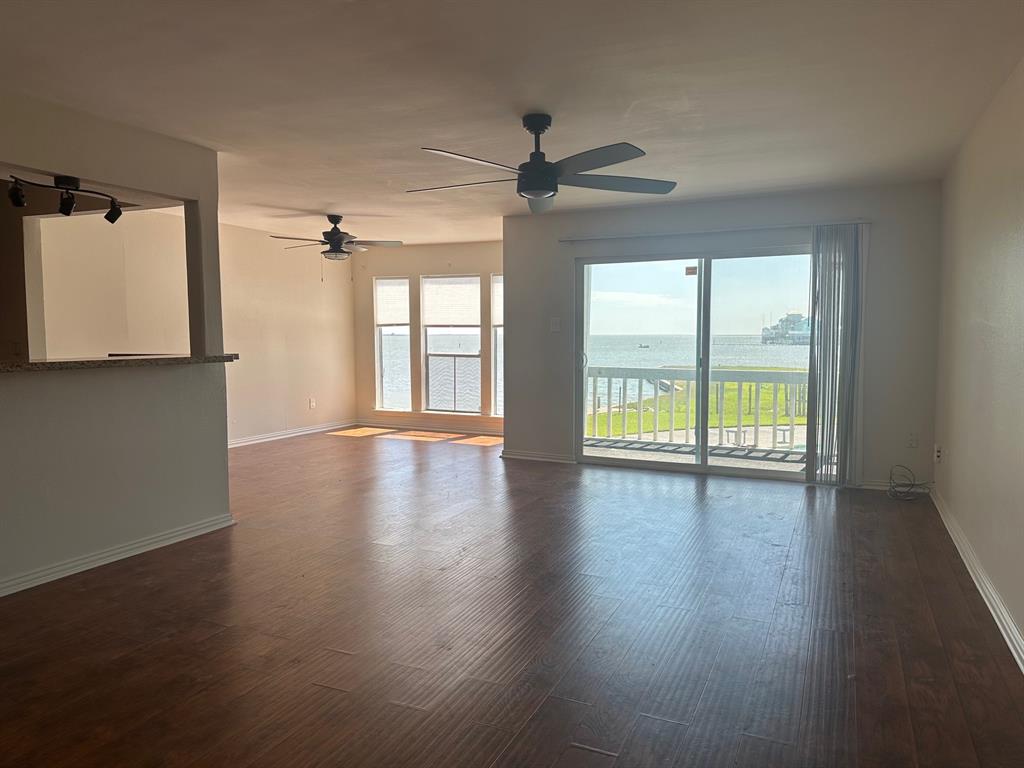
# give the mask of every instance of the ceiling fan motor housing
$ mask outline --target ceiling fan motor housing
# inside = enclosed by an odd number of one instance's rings
[[[545,160],[544,152],[532,152],[529,161],[518,166],[519,172],[517,183],[517,193],[522,197],[536,199],[554,196],[558,192],[557,172],[554,164]]]

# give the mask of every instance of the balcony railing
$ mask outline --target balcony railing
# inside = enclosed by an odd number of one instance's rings
[[[697,372],[691,368],[645,368],[589,366],[586,371],[588,387],[584,444],[591,446],[626,447],[614,444],[627,441],[632,449],[693,453],[697,442]],[[707,442],[712,455],[791,463],[803,463],[806,444],[807,372],[797,370],[713,369],[709,371],[708,426]]]

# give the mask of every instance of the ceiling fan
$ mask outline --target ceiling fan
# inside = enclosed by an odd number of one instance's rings
[[[564,185],[611,191],[653,194],[667,194],[675,188],[677,182],[631,177],[600,175],[586,175],[587,172],[644,156],[645,152],[632,144],[623,142],[585,151],[553,163],[547,160],[540,148],[540,137],[552,124],[551,115],[531,112],[522,118],[523,127],[534,136],[534,149],[529,160],[517,168],[444,150],[423,147],[425,151],[513,173],[513,177],[501,179],[408,190],[408,192],[422,192],[452,189],[512,181],[517,181],[517,194],[527,199],[531,212],[538,213],[550,210],[560,184]]]
[[[326,259],[339,261],[347,259],[353,252],[364,252],[370,247],[395,247],[403,245],[402,241],[366,240],[360,240],[350,233],[340,230],[339,225],[343,218],[340,214],[326,214],[327,219],[332,226],[328,231],[322,231],[322,239],[301,238],[270,235],[275,239],[303,241],[304,245],[289,246],[284,249],[308,247],[315,245],[325,245],[329,248],[320,252]]]

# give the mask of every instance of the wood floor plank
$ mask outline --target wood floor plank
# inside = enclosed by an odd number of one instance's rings
[[[367,768],[604,768],[647,765],[800,768],[835,766],[1024,766],[1024,679],[932,504],[891,500],[884,493],[669,473],[501,460],[497,448],[311,434],[230,451],[233,526],[0,599],[0,767],[36,768],[358,765]]]
[[[617,768],[672,768],[683,745],[688,726],[678,723],[640,715],[636,720],[614,763]]]
[[[689,726],[682,736],[680,748],[674,764],[680,768],[710,768],[731,766],[737,749],[745,702],[769,629],[765,623],[746,619],[734,619],[726,623],[723,643],[712,667]]]
[[[571,744],[571,737],[577,726],[586,716],[589,706],[576,702],[549,696],[512,740],[493,764],[492,768],[522,768],[527,765],[533,768],[550,768]]]
[[[669,650],[685,632],[685,628],[692,622],[692,611],[663,607],[659,607],[641,635],[629,650],[619,665],[605,682],[593,705],[582,711],[584,715],[573,735],[574,742],[602,751],[617,754],[642,706],[655,674]],[[704,671],[696,671],[697,677],[703,675]]]

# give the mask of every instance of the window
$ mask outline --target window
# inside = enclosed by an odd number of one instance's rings
[[[426,410],[479,413],[481,409],[481,377],[480,278],[475,276],[422,277],[422,314],[425,337],[426,361]]]
[[[503,416],[503,362],[504,346],[503,335],[504,331],[503,322],[503,275],[492,275],[491,282],[491,306],[493,337],[492,350],[493,369],[492,373],[493,381],[493,414],[497,416]]]
[[[374,289],[376,337],[377,408],[391,410],[411,410],[411,371],[409,305],[409,280],[405,278],[374,278]]]

